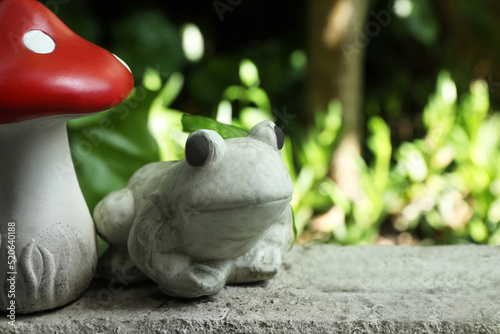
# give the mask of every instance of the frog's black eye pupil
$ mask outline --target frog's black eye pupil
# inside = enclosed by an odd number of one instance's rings
[[[284,134],[281,128],[275,125],[274,130],[276,134],[277,142],[277,146],[278,150],[281,150],[284,144]]]
[[[210,151],[210,146],[208,141],[205,137],[200,134],[194,134],[188,138],[185,148],[185,157],[187,162],[190,166],[195,167],[201,166],[208,160]]]

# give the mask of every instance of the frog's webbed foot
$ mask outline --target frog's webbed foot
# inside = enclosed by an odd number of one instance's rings
[[[173,252],[164,259],[169,264],[155,267],[161,271],[156,270],[154,274],[154,280],[165,293],[173,296],[191,298],[214,294],[223,289],[230,271],[230,265],[226,262],[195,262],[185,255],[177,252]]]
[[[229,269],[227,265],[196,263],[192,263],[186,273],[189,285],[193,285],[196,289],[189,289],[191,290],[190,294],[195,294],[198,296],[214,294],[222,290],[225,284],[229,273]],[[194,291],[198,289],[198,292]]]
[[[271,279],[277,274],[282,262],[282,256],[281,249],[277,248],[271,249],[264,249],[258,250],[254,248],[236,260],[233,266],[231,274],[228,279],[227,284],[245,283]]]
[[[132,261],[125,247],[115,247],[111,246],[99,259],[97,271],[100,276],[111,280],[115,280],[124,285],[131,283],[149,279],[146,275],[139,270]]]

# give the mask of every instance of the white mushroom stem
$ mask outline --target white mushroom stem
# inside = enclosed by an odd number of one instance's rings
[[[31,312],[41,309],[52,308],[66,303],[77,296],[89,284],[96,261],[96,238],[92,219],[80,189],[72,163],[65,121],[70,117],[53,117],[43,119],[0,125],[0,232],[2,236],[2,244],[6,242],[7,222],[15,222],[16,230],[16,250],[18,275],[27,276],[26,272],[32,272],[31,278],[18,279],[16,302],[22,311]],[[52,297],[42,298],[47,289],[54,292]],[[25,280],[30,280],[36,285],[31,288]],[[2,249],[1,261],[6,262]],[[60,286],[66,281],[66,290]],[[36,247],[35,252],[29,247]],[[34,246],[27,247],[31,242]]]

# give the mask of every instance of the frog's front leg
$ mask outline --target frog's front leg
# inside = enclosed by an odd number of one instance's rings
[[[178,232],[172,221],[168,208],[162,207],[161,210],[154,199],[147,203],[138,215],[132,226],[128,244],[129,253],[133,261],[139,269],[155,282],[167,294],[172,296],[192,298],[216,293],[223,289],[231,268],[231,263],[227,261],[200,261],[177,249],[178,239]]]
[[[235,260],[232,266],[231,271],[227,283],[229,284],[255,282],[256,281],[270,279],[275,276],[281,266],[283,253],[287,250],[290,237],[290,232],[292,228],[293,217],[291,207],[288,207],[266,232],[262,238],[247,252]]]

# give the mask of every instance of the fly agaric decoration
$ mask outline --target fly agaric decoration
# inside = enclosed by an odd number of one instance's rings
[[[111,53],[83,39],[74,33],[47,8],[35,0],[1,0],[0,5],[0,232],[1,236],[0,257],[0,309],[9,311],[13,305],[16,313],[27,313],[51,309],[65,304],[79,297],[92,279],[97,260],[97,249],[94,225],[79,186],[71,158],[65,121],[112,108],[125,100],[133,88],[133,78],[126,64]]]

